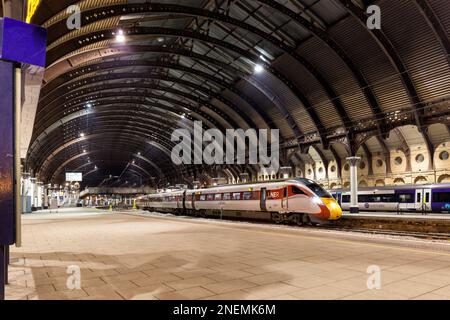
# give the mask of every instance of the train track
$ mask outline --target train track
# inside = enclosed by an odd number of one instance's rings
[[[440,233],[417,232],[409,231],[404,231],[384,229],[360,228],[355,228],[335,226],[308,227],[305,226],[305,228],[314,228],[320,230],[331,230],[336,231],[351,232],[367,234],[380,235],[396,236],[403,237],[410,237],[422,239],[431,240],[450,241],[450,234]]]
[[[291,224],[278,224],[272,221],[257,221],[248,219],[244,220],[230,219],[224,218],[223,220],[234,222],[240,222],[245,221],[246,223],[259,224],[264,224],[271,225],[288,228],[301,228],[305,229],[338,231],[342,232],[367,234],[392,236],[399,237],[406,237],[430,240],[446,241],[450,241],[450,233],[433,233],[427,232],[405,231],[386,229],[364,228],[359,227],[355,228],[350,226],[328,225],[322,225],[318,226],[305,224],[306,225],[299,226]],[[200,217],[186,216],[177,216],[180,217],[185,217],[191,219],[195,219]],[[205,219],[218,220],[213,218],[208,217],[204,217],[201,219]]]

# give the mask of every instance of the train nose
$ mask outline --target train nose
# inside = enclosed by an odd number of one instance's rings
[[[331,198],[322,198],[322,200],[328,209],[330,213],[328,220],[337,220],[341,218],[343,213],[341,208],[335,199]]]

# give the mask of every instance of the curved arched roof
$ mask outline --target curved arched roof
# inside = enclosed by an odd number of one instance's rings
[[[427,127],[434,123],[449,123],[450,73],[450,5],[447,0],[365,1],[379,5],[382,13],[382,30],[368,30],[366,26],[367,17],[362,1],[340,0],[243,0],[239,1],[201,0],[160,0],[156,2],[115,0],[42,0],[32,22],[47,27],[49,35],[45,81],[41,95],[27,164],[45,181],[58,179],[63,171],[83,167],[87,172],[92,169],[83,154],[90,153],[89,162],[101,164],[104,171],[122,173],[125,166],[134,180],[139,177],[182,182],[183,178],[201,174],[203,167],[175,167],[170,160],[172,130],[200,119],[206,128],[280,128],[283,148],[298,148],[302,153],[312,146],[325,161],[328,156],[339,157],[334,145],[342,143],[349,154],[353,154],[373,136],[382,141],[392,129],[409,124],[416,125],[429,142]],[[69,30],[66,23],[71,13],[66,10],[70,5],[78,5],[81,10],[81,30]],[[126,43],[117,43],[114,36],[121,29],[127,37]],[[99,169],[97,174],[91,174],[92,184],[105,178]],[[255,65],[264,66],[264,72],[254,73]],[[137,169],[129,169],[130,161],[135,161]],[[232,168],[237,175],[245,168]]]

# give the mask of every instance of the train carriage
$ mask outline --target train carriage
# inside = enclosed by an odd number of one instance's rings
[[[361,211],[384,211],[407,212],[423,212],[450,213],[450,184],[438,184],[434,185],[413,185],[386,187],[360,188],[358,192],[358,206]],[[332,190],[332,194],[341,206],[343,210],[348,210],[350,206],[350,191],[346,189],[341,190]]]

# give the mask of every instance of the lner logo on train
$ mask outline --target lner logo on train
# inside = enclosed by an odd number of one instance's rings
[[[269,194],[269,199],[279,199],[280,197],[280,191],[270,191]]]

